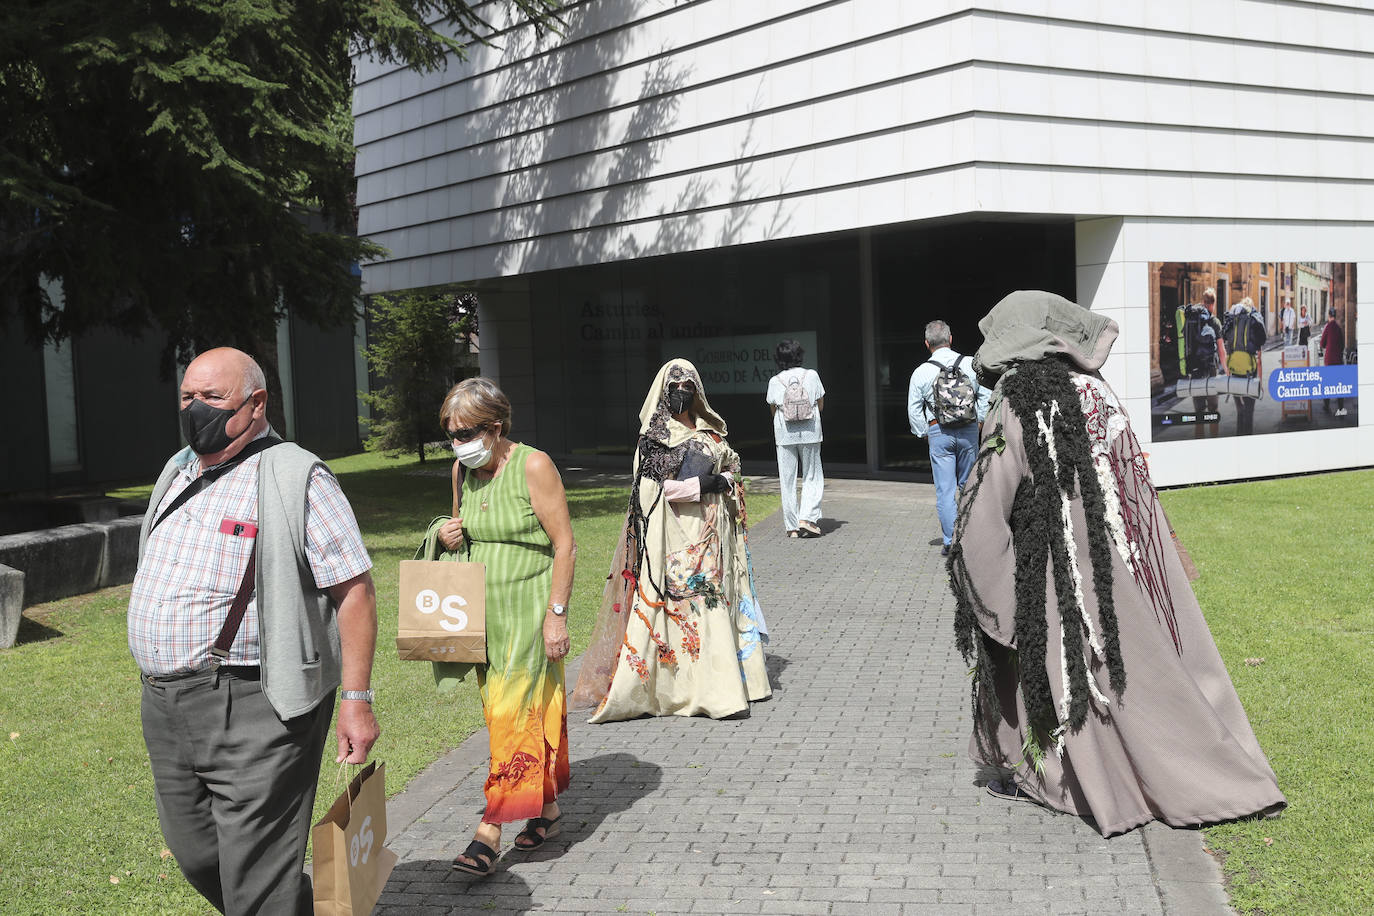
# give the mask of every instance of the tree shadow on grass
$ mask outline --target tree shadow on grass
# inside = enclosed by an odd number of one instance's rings
[[[575,487],[569,487],[566,492],[571,517],[577,519],[601,515],[616,514],[623,514],[627,511],[628,495],[628,488],[597,488],[589,490],[581,490]]]

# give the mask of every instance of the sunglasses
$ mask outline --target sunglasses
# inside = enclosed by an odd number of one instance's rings
[[[445,435],[452,440],[458,442],[466,442],[475,438],[484,432],[487,428],[486,424],[452,430],[445,430]]]

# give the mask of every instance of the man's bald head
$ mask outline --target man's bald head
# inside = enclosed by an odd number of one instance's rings
[[[185,375],[189,376],[195,371],[197,375],[203,372],[212,374],[218,379],[231,377],[237,380],[235,388],[244,398],[266,387],[265,374],[257,362],[252,357],[240,350],[228,347],[219,347],[202,352],[187,367]]]

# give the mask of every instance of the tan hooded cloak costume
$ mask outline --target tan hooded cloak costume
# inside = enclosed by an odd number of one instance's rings
[[[743,493],[734,485],[719,493],[700,492],[696,474],[739,473],[739,458],[725,441],[726,424],[709,406],[698,372],[688,360],[674,359],[661,367],[643,403],[629,513],[607,584],[598,621],[571,700],[573,707],[595,707],[590,723],[624,720],[645,714],[723,717],[747,710],[749,702],[771,696],[763,649],[768,634],[754,594],[747,553]],[[668,406],[668,384],[688,380],[695,384],[691,427],[676,421]],[[684,466],[700,469],[688,479],[680,480]]]
[[[1103,835],[1115,835],[1156,819],[1178,827],[1279,812],[1286,802],[1248,722],[1181,565],[1136,437],[1118,400],[1097,374],[1118,334],[1116,323],[1051,293],[1018,290],[999,302],[979,325],[986,341],[974,358],[982,377],[997,380],[977,462],[962,495],[949,569],[958,606],[956,628],[960,649],[975,666],[973,761],[1011,771],[1015,786],[1049,807],[1092,818]]]

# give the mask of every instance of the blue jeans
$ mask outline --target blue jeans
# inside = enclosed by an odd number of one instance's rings
[[[970,423],[947,431],[934,424],[930,426],[928,437],[930,458],[936,491],[937,507],[944,546],[951,543],[957,511],[957,492],[962,489],[975,461],[978,445],[978,424]]]

